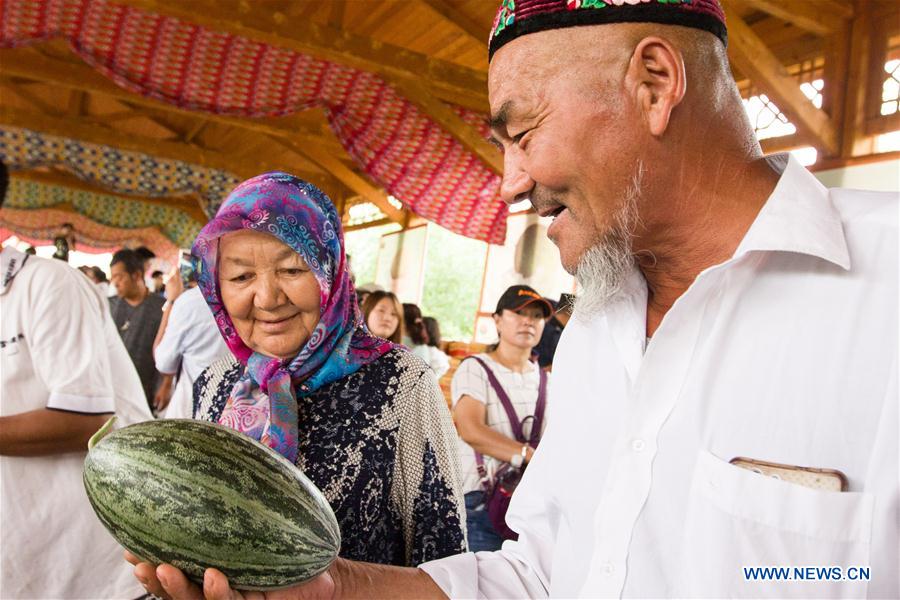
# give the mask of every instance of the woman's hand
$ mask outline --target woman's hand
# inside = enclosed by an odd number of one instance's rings
[[[143,562],[126,550],[125,555],[126,560],[135,566],[134,575],[150,594],[169,600],[331,600],[334,595],[334,581],[327,571],[312,580],[293,587],[266,592],[254,591],[239,592],[230,588],[227,578],[220,571],[210,568],[205,571],[202,589],[187,578],[179,569],[167,564],[156,567],[149,563]]]

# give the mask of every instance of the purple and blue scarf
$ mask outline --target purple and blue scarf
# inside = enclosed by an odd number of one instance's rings
[[[315,186],[286,173],[272,172],[244,181],[229,194],[216,215],[201,231],[192,247],[197,264],[199,286],[229,349],[246,368],[240,380],[235,386],[218,423],[240,431],[270,446],[292,462],[296,462],[298,442],[298,399],[354,372],[391,350],[394,345],[370,334],[364,326],[346,263],[340,219],[332,202]],[[222,302],[218,280],[218,241],[221,236],[238,230],[254,230],[272,235],[297,252],[311,269],[320,287],[320,319],[306,343],[292,360],[281,360],[254,352],[241,340]],[[268,396],[268,404],[261,394],[254,392],[257,387]]]

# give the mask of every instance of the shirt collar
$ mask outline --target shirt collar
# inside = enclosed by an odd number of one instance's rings
[[[739,257],[752,251],[779,251],[800,253],[818,257],[833,263],[846,270],[850,270],[850,259],[840,215],[832,203],[828,189],[823,185],[793,157],[788,157],[785,165],[785,155],[777,155],[770,158],[770,165],[783,172],[775,188],[737,249],[733,258]]]
[[[11,246],[2,247],[2,252],[0,252],[0,277],[3,277],[0,281],[0,295],[6,294],[10,288],[14,278],[22,268],[29,257],[28,255],[23,253]]]

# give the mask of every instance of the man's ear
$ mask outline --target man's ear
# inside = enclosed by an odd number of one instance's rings
[[[625,78],[626,87],[634,99],[636,108],[640,111],[651,135],[659,137],[666,131],[672,111],[684,98],[686,87],[686,75],[682,54],[674,45],[664,38],[652,36],[642,39],[637,45],[629,63]]]

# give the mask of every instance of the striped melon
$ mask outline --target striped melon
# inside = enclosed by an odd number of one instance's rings
[[[119,543],[141,559],[154,564],[171,563],[199,584],[207,567],[214,567],[226,574],[233,588],[258,590],[277,589],[305,581],[324,571],[336,557],[341,544],[337,520],[323,495],[298,468],[271,449],[229,428],[200,421],[179,419],[142,422],[110,433],[112,421],[92,438],[84,466],[83,479],[87,495],[98,517]]]

